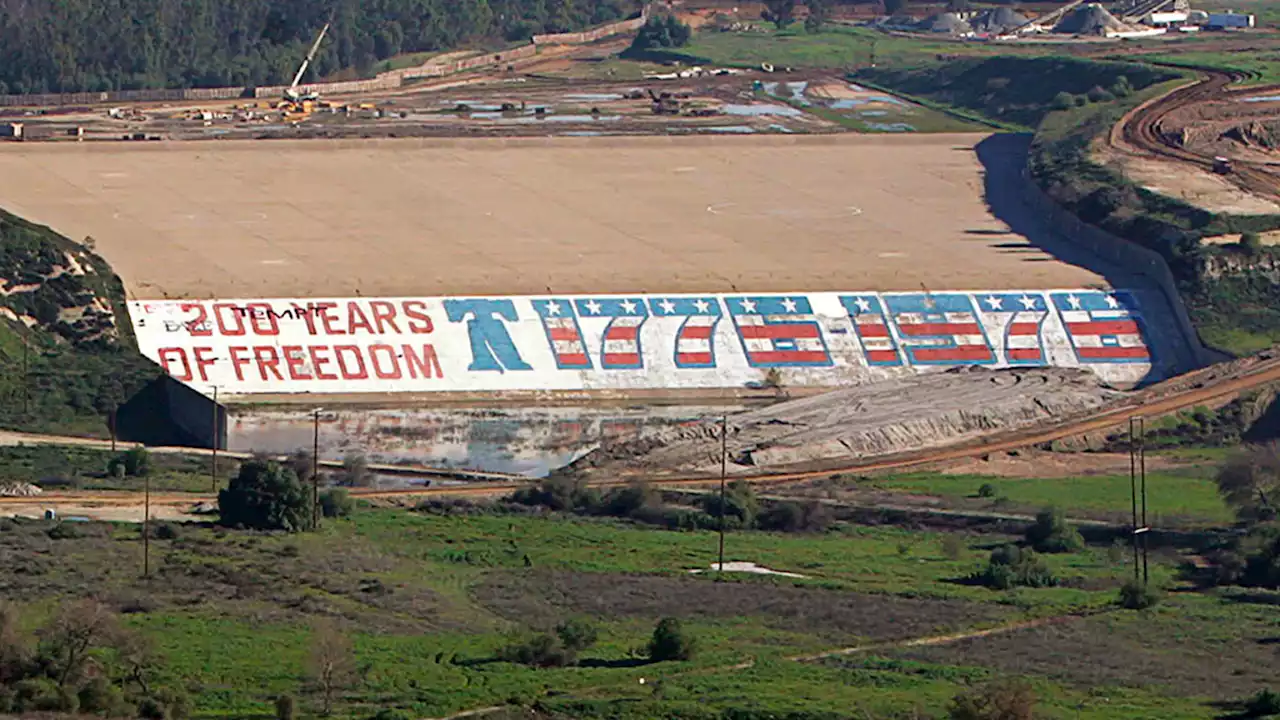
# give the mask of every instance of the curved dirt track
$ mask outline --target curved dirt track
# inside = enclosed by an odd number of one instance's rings
[[[1181,87],[1143,104],[1126,114],[1111,133],[1112,146],[1119,145],[1118,140],[1131,147],[1162,157],[1192,164],[1212,170],[1214,158],[1195,153],[1183,148],[1176,138],[1176,132],[1165,127],[1166,118],[1175,111],[1199,103],[1228,100],[1241,95],[1266,94],[1280,89],[1277,85],[1234,88],[1230,86],[1248,78],[1244,73],[1224,71],[1210,68],[1196,68],[1204,77],[1195,83]],[[1280,177],[1266,170],[1267,164],[1235,160],[1233,172],[1227,177],[1244,190],[1275,198],[1280,198]]]
[[[735,475],[734,479],[760,484],[777,484],[817,479],[836,474],[852,474],[913,467],[1018,449],[1122,426],[1132,417],[1158,415],[1204,404],[1272,383],[1280,382],[1280,352],[1271,351],[1227,366],[1220,365],[1198,370],[1137,392],[1124,403],[1095,414],[1050,427],[988,437],[978,441],[925,451],[851,461],[827,461],[751,475]],[[520,481],[499,481],[403,490],[353,492],[359,499],[382,500],[427,496],[482,497],[505,494],[527,483]],[[32,497],[0,497],[0,505],[55,505],[60,504],[138,505],[143,494],[135,492],[90,492],[86,493],[50,493]],[[718,482],[718,476],[647,476],[638,474],[588,482],[593,487],[610,489],[643,479],[661,486],[697,486]],[[186,505],[215,499],[210,494],[152,493],[152,505]]]

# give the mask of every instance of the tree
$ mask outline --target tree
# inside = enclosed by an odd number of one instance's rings
[[[350,487],[373,487],[377,478],[369,471],[367,458],[361,453],[349,453],[343,457],[343,463],[338,480],[339,485]]]
[[[655,628],[648,646],[648,655],[653,662],[673,661],[683,661],[692,659],[696,652],[696,641],[684,631],[679,620],[673,616],[661,619]]]
[[[354,511],[354,502],[346,490],[342,488],[331,488],[320,494],[319,500],[323,517],[330,518],[348,517]]]
[[[571,655],[570,664],[576,663],[576,657],[578,653],[591,647],[597,641],[598,635],[596,628],[591,624],[581,620],[572,619],[561,623],[556,629],[556,634],[563,646]]]
[[[117,634],[115,647],[118,660],[123,670],[123,682],[135,685],[144,697],[152,694],[151,677],[159,663],[159,658],[149,638],[136,632],[122,631]]]
[[[692,36],[692,29],[672,14],[652,15],[640,29],[626,53],[634,56],[651,50],[681,47],[687,45]]]
[[[1130,579],[1122,587],[1120,591],[1119,604],[1126,609],[1141,610],[1153,607],[1160,602],[1161,596],[1158,590],[1146,584],[1142,584]]]
[[[303,449],[297,449],[288,459],[287,464],[301,483],[305,484],[312,481],[315,467],[314,457],[310,451]]]
[[[989,588],[1005,590],[1018,586],[1035,587],[1049,587],[1057,584],[1057,580],[1046,565],[1039,558],[1033,550],[1012,545],[1004,545],[993,550],[990,556],[987,568],[975,577]]]
[[[808,10],[808,15],[805,20],[804,24],[806,32],[815,33],[820,32],[830,16],[829,0],[806,0],[806,6]]]
[[[1257,521],[1269,521],[1277,517],[1276,498],[1280,497],[1280,444],[1274,441],[1266,444],[1251,445],[1236,453],[1222,466],[1216,477],[1219,493],[1229,505],[1235,508],[1237,514],[1242,520]]]
[[[723,514],[726,520],[726,524],[742,528],[750,528],[755,525],[758,508],[758,503],[753,489],[750,484],[740,480],[729,484],[724,499],[724,510],[721,509],[721,499],[718,493],[705,495],[702,500],[703,510],[717,519]]]
[[[883,0],[885,13],[890,16],[895,16],[906,11],[908,4],[908,0]]]
[[[1263,249],[1261,238],[1257,232],[1246,232],[1241,235],[1239,243],[1242,249],[1250,256],[1256,256],[1262,253]]]
[[[305,528],[309,519],[310,507],[307,494],[291,470],[272,461],[252,460],[242,464],[236,477],[232,479],[228,487],[219,492],[220,524],[230,527],[297,532]]]
[[[950,720],[1032,720],[1035,715],[1036,696],[1029,684],[1020,680],[993,682],[980,687],[959,693],[952,699],[947,716]]]
[[[145,447],[135,447],[124,452],[109,461],[107,470],[110,475],[115,476],[143,477],[150,473],[150,452]]]
[[[322,714],[326,716],[331,715],[333,699],[338,692],[351,686],[355,679],[355,658],[351,640],[329,620],[317,620],[313,628],[309,670],[311,679],[322,700]]]
[[[1035,522],[1026,532],[1026,539],[1029,545],[1037,551],[1045,553],[1066,553],[1078,551],[1084,547],[1083,539],[1077,530],[1068,524],[1065,514],[1058,508],[1048,508],[1037,514]]]
[[[15,606],[0,599],[0,687],[11,684],[23,676],[30,652],[28,637],[22,630],[21,619]]]
[[[778,30],[784,29],[793,22],[796,0],[764,0],[765,9],[760,13],[763,19],[774,24]]]
[[[118,620],[110,609],[93,599],[85,599],[61,605],[50,625],[41,631],[40,646],[42,655],[49,659],[52,670],[51,675],[60,689],[66,690],[71,683],[78,683],[89,659],[89,650],[98,644],[115,638],[119,634]]]

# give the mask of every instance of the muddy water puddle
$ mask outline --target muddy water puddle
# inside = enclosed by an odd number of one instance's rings
[[[319,454],[322,459],[339,461],[348,455],[363,454],[371,464],[414,465],[541,477],[583,455],[604,440],[629,440],[675,425],[707,419],[741,410],[741,406],[589,407],[485,408],[436,410],[386,409],[321,412],[318,428]],[[232,414],[228,419],[228,450],[288,454],[300,449],[310,450],[315,439],[314,417],[310,411],[255,411]],[[378,480],[381,488],[422,482],[385,475]]]

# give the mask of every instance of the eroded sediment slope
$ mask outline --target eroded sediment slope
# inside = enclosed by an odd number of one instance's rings
[[[1085,414],[1124,395],[1103,385],[1087,370],[1060,368],[991,370],[969,368],[855,387],[786,402],[728,417],[728,452],[731,472],[834,458],[875,456],[946,445],[994,432],[1021,429]],[[569,472],[599,473],[718,471],[720,465],[720,422],[710,421],[661,430],[638,440],[603,445],[565,469]]]

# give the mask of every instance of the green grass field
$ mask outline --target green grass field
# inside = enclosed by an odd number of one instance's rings
[[[541,718],[768,717],[804,711],[834,718],[941,712],[952,695],[981,680],[1023,674],[1035,685],[1046,717],[1205,717],[1207,699],[1240,696],[1257,689],[1267,647],[1254,641],[1276,634],[1269,615],[1226,597],[1190,595],[1158,610],[1167,630],[1154,637],[1140,634],[1147,615],[1109,609],[1129,568],[1102,549],[1046,558],[1064,586],[999,592],[962,582],[1006,536],[963,534],[959,556],[946,557],[942,533],[841,524],[820,536],[731,531],[725,556],[809,576],[795,579],[729,573],[725,582],[687,571],[711,566],[718,540],[713,532],[672,532],[607,520],[523,515],[435,515],[363,508],[350,520],[328,521],[319,533],[291,536],[183,526],[174,539],[152,541],[152,580],[138,578],[142,548],[136,528],[85,523],[80,539],[49,539],[42,522],[0,525],[0,563],[13,571],[0,577],[0,596],[19,601],[30,626],[49,614],[57,599],[93,592],[128,613],[126,623],[153,638],[165,660],[156,682],[188,688],[202,718],[269,717],[276,694],[305,692],[312,617],[336,618],[352,638],[363,679],[343,694],[339,717],[368,717],[380,707],[400,707],[412,717],[432,717],[490,705],[539,703]],[[996,636],[928,649],[941,655],[916,657],[897,643],[1084,610],[1104,613],[1069,623],[1070,661],[1016,670],[1024,643],[1003,642]],[[513,636],[575,617],[588,619],[600,629],[600,642],[582,655],[582,667],[538,670],[498,661],[495,653]],[[1085,672],[1117,652],[1144,653],[1147,674],[1174,683],[1182,672],[1225,673],[1244,668],[1215,691],[1203,683],[1165,692],[1128,677],[1100,684]],[[658,618],[677,615],[699,640],[700,653],[689,662],[649,664],[639,653]],[[1225,661],[1205,656],[1206,648],[1230,642],[1254,643]],[[808,663],[789,658],[870,644],[870,650]],[[1159,583],[1174,583],[1174,561],[1159,554],[1152,571]],[[991,644],[992,652],[962,652],[966,643]],[[1187,632],[1202,620],[1213,622],[1212,631]],[[1057,652],[1046,643],[1041,661]]]
[[[0,447],[0,482],[29,482],[48,490],[74,489],[79,490],[125,490],[140,491],[144,480],[139,477],[116,478],[107,473],[108,463],[131,446],[121,442],[118,453],[94,448],[36,445],[13,447]],[[151,469],[149,476],[152,491],[161,492],[208,492],[210,488],[211,461],[208,457],[163,453],[150,453]],[[237,462],[221,462],[219,470],[219,482],[222,486],[237,471]]]
[[[1046,507],[1061,508],[1073,517],[1111,519],[1128,517],[1133,502],[1129,475],[1102,475],[1039,479],[1008,478],[977,475],[945,475],[938,473],[918,473],[873,480],[873,486],[903,492],[949,498],[965,498],[986,503],[991,509],[1032,511]],[[1177,526],[1231,523],[1235,518],[1216,491],[1211,469],[1196,466],[1147,473],[1148,515],[1155,525]],[[995,492],[993,498],[979,499],[978,489],[989,484]]]
[[[1165,62],[1174,64],[1209,67],[1246,72],[1252,75],[1246,84],[1262,85],[1280,83],[1280,43],[1273,43],[1274,48],[1270,51],[1252,53],[1234,52],[1181,52],[1174,54],[1144,56],[1144,59],[1155,62]]]

